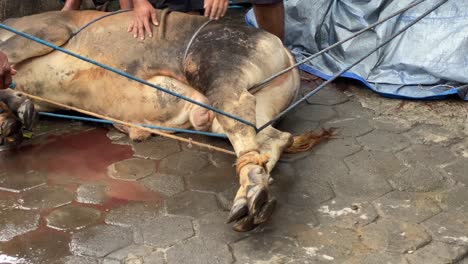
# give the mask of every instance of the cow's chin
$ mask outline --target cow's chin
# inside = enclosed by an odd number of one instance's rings
[[[195,130],[202,131],[207,131],[210,129],[213,122],[215,116],[213,112],[210,110],[197,106],[191,111],[190,116],[190,121]]]

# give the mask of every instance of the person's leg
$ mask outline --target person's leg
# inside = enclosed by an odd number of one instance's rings
[[[257,23],[260,28],[268,32],[277,36],[283,41],[284,39],[284,6],[283,1],[272,3],[256,3],[253,0],[254,11]]]

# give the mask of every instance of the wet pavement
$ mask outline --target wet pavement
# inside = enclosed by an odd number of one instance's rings
[[[278,199],[278,205],[271,221],[250,233],[235,233],[225,221],[238,184],[233,169],[234,158],[158,137],[140,143],[130,142],[127,137],[108,127],[52,119],[42,120],[29,141],[19,150],[0,152],[0,263],[309,263],[404,263],[409,264],[468,263],[468,110],[465,103],[457,101],[429,102],[412,102],[381,98],[362,88],[340,83],[319,93],[277,125],[281,130],[299,133],[312,129],[335,128],[338,136],[306,153],[283,156],[273,174],[275,180],[271,188]],[[195,136],[194,139],[229,148],[229,142]],[[315,86],[314,81],[309,79],[302,84],[304,92]]]

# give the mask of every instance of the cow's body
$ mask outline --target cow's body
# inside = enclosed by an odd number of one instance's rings
[[[177,92],[195,100],[208,104],[258,125],[262,125],[288,106],[297,94],[299,83],[298,70],[293,70],[270,83],[253,95],[247,89],[292,64],[293,59],[277,37],[253,28],[229,26],[218,22],[212,22],[197,35],[184,61],[184,52],[193,33],[207,20],[202,17],[176,13],[163,14],[161,26],[154,28],[154,37],[139,42],[125,30],[133,14],[129,12],[111,16],[96,22],[72,38],[71,34],[87,22],[104,14],[99,12],[88,11],[84,12],[53,12],[7,21],[10,26],[53,43],[71,51]],[[292,136],[269,127],[258,135],[253,128],[195,105],[59,52],[4,31],[0,31],[0,50],[5,51],[18,70],[15,80],[20,90],[65,104],[133,123],[142,123],[179,128],[192,128],[227,134],[239,159],[243,161],[238,171],[241,186],[236,196],[230,218],[237,221],[236,230],[247,230],[266,220],[270,215],[274,204],[267,193],[269,175],[284,148],[291,144]],[[28,119],[28,105],[20,105],[21,100],[15,100],[12,90],[0,92],[0,98],[22,116],[23,120]],[[131,138],[142,140],[149,134],[129,127],[128,131]],[[258,155],[268,155],[270,159],[265,167],[258,163]],[[53,110],[50,105],[37,105],[38,110]]]

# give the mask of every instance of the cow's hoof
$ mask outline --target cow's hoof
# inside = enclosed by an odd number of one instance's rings
[[[245,186],[247,187],[241,186],[237,194],[232,208],[228,217],[228,223],[235,222],[232,228],[236,231],[243,232],[249,231],[268,221],[273,213],[276,203],[275,199],[271,197],[265,184],[255,184],[255,185]]]
[[[17,119],[5,104],[0,102],[0,145],[2,148],[7,148],[19,145],[22,141],[23,138],[22,133],[22,126],[21,122]]]
[[[38,118],[38,116],[33,103],[31,100],[27,99],[20,106],[17,111],[17,115],[19,119],[20,119],[24,126],[27,130],[31,130],[34,126]]]

